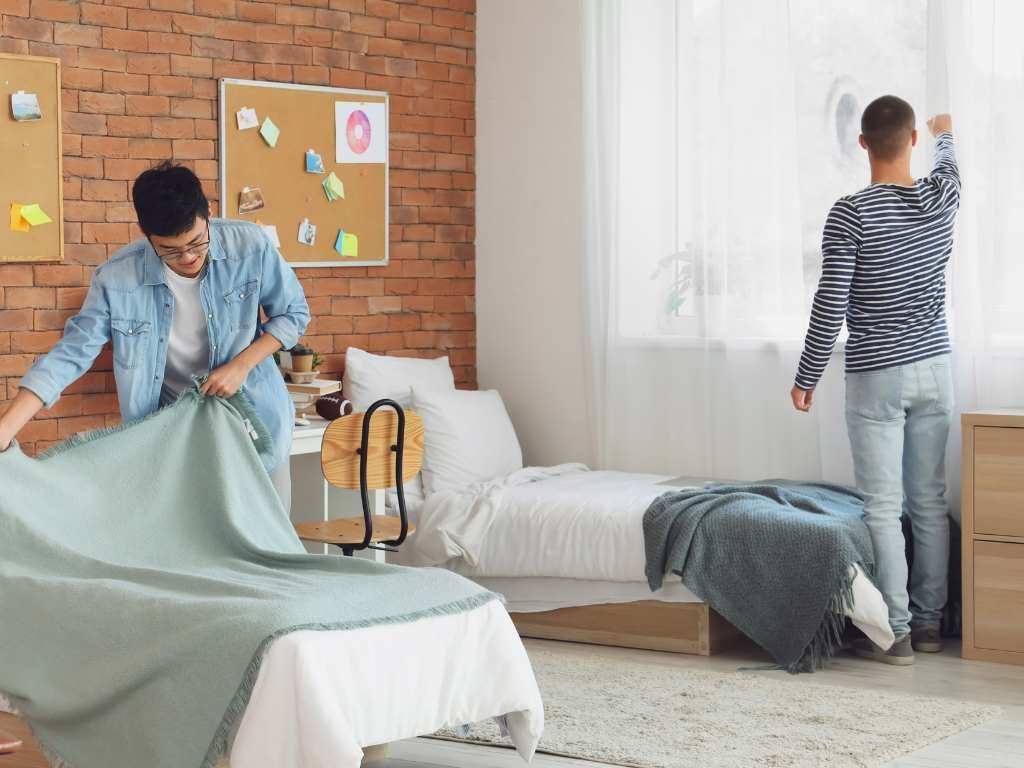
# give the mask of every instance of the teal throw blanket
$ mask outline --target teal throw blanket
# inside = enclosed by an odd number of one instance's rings
[[[467,611],[497,598],[468,580],[441,569],[407,569],[349,557],[307,555],[276,495],[256,449],[269,450],[268,436],[243,398],[204,398],[191,389],[172,405],[134,424],[69,441],[36,460],[12,446],[0,457],[0,686],[27,720],[54,762],[75,768],[211,768],[225,752],[232,729],[244,711],[265,650],[276,637],[298,630],[344,630]],[[373,695],[402,696],[403,691],[376,691]]]

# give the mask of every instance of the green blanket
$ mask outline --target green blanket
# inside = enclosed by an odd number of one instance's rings
[[[189,391],[171,406],[133,424],[63,444],[39,459],[29,458],[14,445],[0,456],[0,685],[56,762],[75,768],[210,768],[226,752],[229,735],[245,708],[265,650],[277,636],[299,630],[342,630],[463,612],[497,598],[465,579],[441,569],[405,569],[350,557],[307,555],[283,510],[256,451],[270,439],[240,395],[228,402]]]

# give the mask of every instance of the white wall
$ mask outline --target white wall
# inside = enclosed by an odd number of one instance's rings
[[[584,396],[582,260],[581,13],[579,0],[477,0],[476,306],[478,330],[478,373],[480,388],[498,388],[507,403],[528,463],[546,465],[573,460],[592,462]]]

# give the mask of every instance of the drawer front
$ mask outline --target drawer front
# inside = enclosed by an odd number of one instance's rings
[[[974,619],[975,645],[980,648],[1024,653],[1024,544],[976,541],[974,545]]]
[[[1024,537],[1024,428],[998,427],[974,427],[974,532],[980,534]]]

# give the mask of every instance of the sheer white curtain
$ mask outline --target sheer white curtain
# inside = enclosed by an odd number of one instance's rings
[[[862,0],[584,0],[584,64],[586,244],[591,413],[599,462],[604,467],[738,478],[779,476],[852,480],[843,413],[842,357],[832,361],[809,416],[793,412],[788,396],[820,267],[820,231],[833,200],[869,183],[866,157],[857,144],[860,112],[874,96],[895,92],[916,107],[922,134],[912,171],[921,176],[931,167],[932,144],[923,123],[929,112],[951,106],[967,188],[951,285],[962,406],[1010,404],[1021,382],[1016,296],[1005,281],[1019,272],[1011,247],[1023,217],[1009,213],[1024,199],[1019,193],[1022,158],[1003,135],[1022,126],[1015,113],[1024,107],[1019,11],[1015,3]],[[1010,155],[1013,178],[996,176]]]

